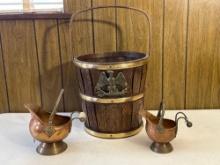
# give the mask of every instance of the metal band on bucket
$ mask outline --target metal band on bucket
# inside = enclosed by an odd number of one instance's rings
[[[148,59],[148,55],[147,55],[143,58],[126,62],[105,63],[107,64],[103,63],[93,62],[86,62],[79,60],[76,58],[75,57],[73,62],[77,65],[75,66],[77,66],[81,68],[88,69],[106,70],[117,70],[124,69],[133,68],[145,65],[146,63],[147,65]]]
[[[95,137],[106,139],[114,139],[125,138],[136,135],[137,134],[141,131],[143,127],[143,123],[141,123],[141,124],[137,129],[126,132],[116,133],[105,133],[99,132],[92,130],[85,126],[84,128],[87,133]]]
[[[86,95],[85,95],[81,93],[80,92],[80,97],[84,100],[90,102],[98,103],[109,104],[119,103],[130,102],[138,100],[144,97],[144,94],[143,93],[133,96],[128,97],[116,98],[99,98]]]

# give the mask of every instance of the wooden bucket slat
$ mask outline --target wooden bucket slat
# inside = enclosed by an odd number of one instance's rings
[[[81,69],[81,73],[84,87],[84,92],[88,94],[89,95],[93,95],[93,85],[91,76],[90,71],[91,70],[85,69]],[[93,103],[87,102],[86,103],[86,109],[87,115],[89,119],[89,124],[92,129],[97,131],[98,129],[97,121],[96,117],[96,113],[95,106]]]

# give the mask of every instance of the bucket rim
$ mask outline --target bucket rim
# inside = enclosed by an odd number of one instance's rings
[[[114,51],[110,52],[98,53],[79,55],[81,56],[75,57],[74,56],[73,62],[75,65],[81,68],[88,69],[107,70],[115,70],[131,68],[142,66],[146,64],[147,64],[149,56],[148,54],[142,52],[130,51]],[[137,56],[137,59],[133,59],[124,61],[114,62],[89,62],[81,60],[80,58],[87,56],[94,56],[101,57],[101,55],[107,56],[113,55],[111,54],[116,54],[115,56],[117,56],[117,54],[128,54],[129,55],[136,54],[140,56],[139,59]]]

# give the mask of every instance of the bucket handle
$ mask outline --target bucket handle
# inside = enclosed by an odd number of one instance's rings
[[[101,9],[110,8],[114,8],[129,9],[133,11],[137,11],[135,12],[140,13],[144,15],[148,24],[149,28],[148,37],[147,36],[148,40],[148,47],[149,51],[148,55],[150,56],[151,48],[151,24],[148,14],[143,10],[136,8],[127,6],[117,5],[107,5],[103,6],[99,6],[93,7],[78,11],[77,12],[72,14],[70,19],[69,26],[69,34],[70,38],[69,36],[70,42],[69,40],[70,45],[70,49],[71,48],[73,44],[72,43],[72,37],[71,39],[72,33],[72,27],[71,29],[74,20],[75,20],[76,17],[82,13],[87,12],[91,10]]]

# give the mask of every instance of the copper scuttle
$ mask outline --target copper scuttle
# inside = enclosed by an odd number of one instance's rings
[[[152,151],[156,152],[157,153],[168,153],[172,151],[174,149],[173,148],[170,142],[171,141],[176,137],[178,129],[178,122],[180,119],[184,119],[187,127],[192,127],[192,122],[189,121],[187,116],[182,112],[178,112],[175,116],[175,120],[172,120],[164,118],[165,110],[165,104],[162,102],[161,102],[159,111],[158,112],[157,116],[155,116],[149,112],[145,110],[140,111],[140,115],[142,115],[146,120],[146,126],[145,128],[148,135],[151,140],[153,140],[153,142],[150,147]]]
[[[72,120],[77,119],[78,119],[83,122],[84,122],[86,117],[84,113],[83,112],[79,113],[79,116],[73,118],[72,115],[76,112],[74,112],[69,116],[65,116],[56,114],[57,109],[60,101],[62,97],[64,91],[63,88],[60,92],[59,96],[51,113],[44,111],[43,111],[41,107],[33,104],[26,104],[24,105],[26,109],[28,109],[31,114],[31,119],[29,125],[29,130],[31,134],[34,139],[40,142],[36,149],[37,153],[41,154],[42,155],[55,155],[64,152],[67,148],[67,144],[62,140],[67,137],[71,130],[72,124]]]

